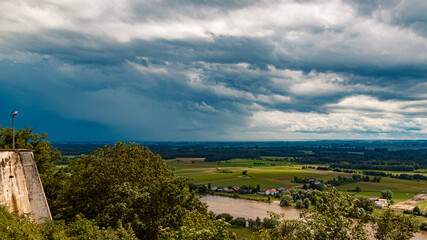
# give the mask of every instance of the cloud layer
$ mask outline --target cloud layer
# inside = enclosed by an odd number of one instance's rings
[[[8,113],[15,108],[21,110],[19,124],[33,126],[40,132],[48,132],[54,140],[257,140],[393,138],[397,139],[427,138],[427,17],[427,4],[422,1],[320,1],[316,0],[252,1],[133,1],[129,0],[101,1],[39,1],[0,1],[0,106],[0,125],[9,125]]]

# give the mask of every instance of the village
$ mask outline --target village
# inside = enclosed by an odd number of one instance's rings
[[[253,194],[270,196],[275,197],[280,197],[280,194],[284,191],[289,190],[293,188],[297,188],[299,187],[294,187],[287,185],[277,188],[260,189],[258,184],[256,188],[245,186],[232,186],[226,187],[222,186],[214,187],[210,187],[209,183],[209,190],[216,192],[223,192],[245,194]],[[387,207],[389,203],[386,198],[380,197],[370,196],[366,197],[373,202],[375,207],[380,208]],[[321,188],[326,188],[333,187],[333,184],[325,184],[321,181],[317,180],[314,178],[309,178],[308,180],[312,186],[318,186]],[[305,183],[301,189],[309,189]]]

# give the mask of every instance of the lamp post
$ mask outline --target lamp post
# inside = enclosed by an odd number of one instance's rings
[[[14,117],[17,116],[18,112],[17,110],[13,110],[15,111],[11,112],[10,116],[12,117],[12,123],[13,139],[13,149],[15,149],[15,140],[14,125]]]

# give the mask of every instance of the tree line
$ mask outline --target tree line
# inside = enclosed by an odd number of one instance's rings
[[[375,171],[363,171],[363,174],[367,175],[376,176],[388,177],[401,179],[410,180],[427,180],[427,176],[426,176],[419,174],[397,174],[387,173]]]

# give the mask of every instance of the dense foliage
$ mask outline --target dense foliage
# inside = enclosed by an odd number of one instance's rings
[[[365,175],[378,176],[395,178],[409,180],[427,180],[427,176],[426,176],[419,174],[395,174],[382,172],[374,171],[363,171],[363,172]]]
[[[272,221],[277,223],[270,227],[263,227],[259,236],[254,238],[263,240],[296,239],[305,239],[309,240],[314,239],[356,239],[365,240],[369,239],[369,232],[366,225],[369,221],[373,221],[373,238],[381,240],[385,239],[392,240],[404,240],[412,238],[417,231],[417,227],[412,217],[397,213],[389,209],[383,212],[378,217],[374,217],[371,213],[373,209],[372,202],[365,198],[355,199],[348,195],[343,195],[333,188],[327,191],[321,191],[311,192],[314,208],[311,212],[303,212],[300,219],[296,220],[285,220],[283,215],[271,213]],[[289,198],[291,194],[285,194],[282,198]]]
[[[396,213],[390,209],[385,209],[379,217],[375,219],[374,223],[374,235],[376,239],[381,240],[402,240],[411,239],[417,231],[418,227],[414,221],[409,217],[399,213]]]
[[[333,163],[332,165],[331,163],[331,168],[340,168],[353,169],[370,170],[374,170],[395,171],[413,171],[419,168],[419,166],[417,165],[410,165],[406,164],[392,165],[387,164],[387,165],[378,164],[360,163],[356,163],[352,164],[348,163]]]
[[[31,219],[29,215],[25,215],[19,216],[15,213],[9,213],[4,206],[0,206],[0,239],[4,240],[9,239],[28,239],[37,240],[46,239],[59,240],[78,239],[82,240],[101,239],[119,240],[118,239],[132,240],[136,238],[132,231],[121,226],[114,231],[112,228],[102,229],[92,222],[77,215],[75,221],[67,225],[59,221],[52,221],[42,224],[38,224],[35,219]]]
[[[186,223],[190,223],[188,216],[207,216],[206,208],[193,193],[189,192],[187,182],[181,178],[174,177],[173,172],[169,170],[164,161],[157,155],[135,143],[127,145],[122,141],[111,147],[107,145],[104,149],[98,149],[90,155],[81,157],[70,162],[69,168],[71,175],[69,182],[59,193],[59,201],[62,207],[58,208],[58,218],[70,219],[77,214],[82,213],[86,218],[94,220],[101,227],[111,226],[116,228],[120,223],[130,226],[140,239],[157,239],[160,228],[167,228],[167,232],[179,232]],[[212,220],[205,217],[204,221],[209,222]],[[202,226],[208,227],[209,223]]]
[[[376,176],[373,178],[372,179],[368,176],[362,176],[357,174],[353,174],[351,178],[348,178],[343,176],[339,176],[336,178],[331,179],[326,182],[327,184],[331,184],[334,186],[338,186],[351,183],[358,182],[362,182],[360,181],[367,182],[371,182],[369,181],[376,182],[380,182],[381,180],[381,178]]]
[[[7,220],[1,222],[5,225],[0,239],[68,239],[73,236],[79,236],[75,239],[132,239],[137,237],[141,239],[226,239],[230,237],[227,229],[229,225],[222,220],[216,220],[214,216],[208,213],[205,205],[200,202],[195,194],[190,192],[185,179],[175,177],[160,156],[153,154],[149,149],[133,143],[127,145],[123,142],[97,150],[90,154],[70,161],[67,174],[53,164],[62,160],[61,154],[46,140],[47,134],[36,135],[31,128],[17,130],[16,136],[16,148],[22,148],[33,149],[37,165],[54,219],[62,219],[62,222],[47,222],[39,226],[33,223],[26,218],[10,214],[2,208],[2,213]],[[4,129],[0,127],[0,148],[10,148],[11,138],[11,128]],[[10,222],[16,222],[15,226]]]

